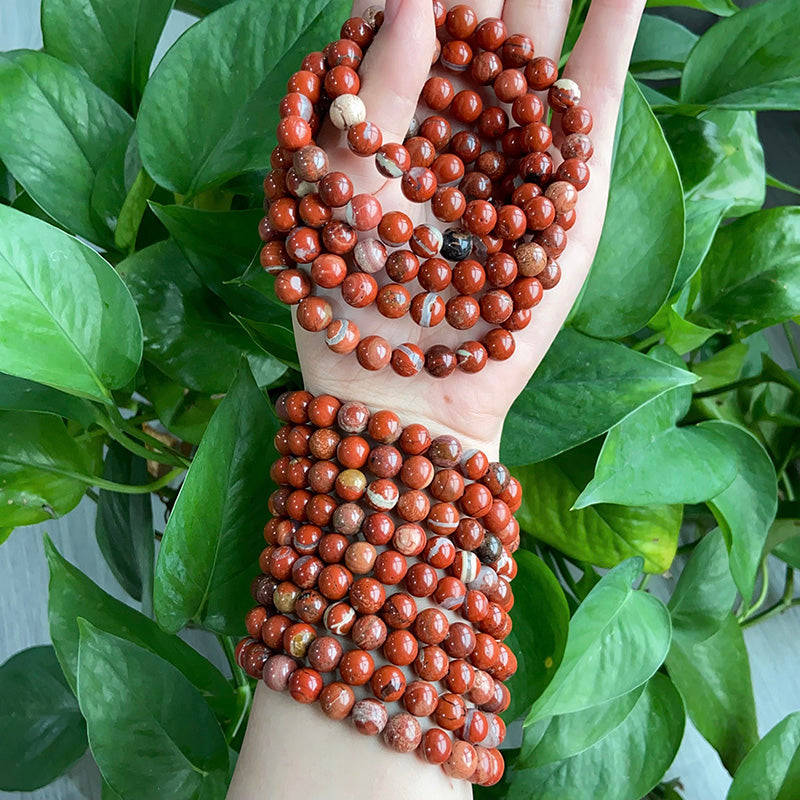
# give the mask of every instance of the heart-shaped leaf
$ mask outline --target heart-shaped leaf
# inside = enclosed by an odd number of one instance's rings
[[[687,60],[681,85],[681,101],[686,104],[713,105],[728,108],[751,109],[800,109],[800,50],[796,47],[800,34],[800,21],[795,0],[766,0],[712,26],[700,39]]]
[[[735,323],[744,333],[750,333],[787,320],[800,313],[800,208],[789,207],[763,210],[720,228],[703,263],[701,293],[692,318],[699,323],[730,327]]]
[[[74,0],[43,0],[41,18],[45,49],[50,54],[85,71],[96,85],[127,109],[135,110],[149,75],[150,64],[166,20],[175,0],[140,0],[136,3],[125,0],[106,0],[102,3],[78,3]]]
[[[680,261],[684,238],[684,201],[678,169],[660,126],[634,80],[628,77],[621,110],[621,122],[612,171],[608,208],[601,238],[590,273],[570,317],[572,324],[581,331],[594,336],[616,338],[634,333],[644,326],[668,296]],[[659,220],[658,227],[651,224],[653,217]],[[624,249],[625,259],[619,256]]]
[[[755,747],[750,751],[736,772],[726,800],[788,800],[800,794],[800,712],[795,712],[784,719],[771,729]]]
[[[307,0],[301,3],[278,3],[273,0],[237,0],[201,20],[177,41],[160,63],[145,89],[138,120],[138,133],[144,168],[162,186],[183,195],[192,195],[250,169],[267,168],[274,141],[272,134],[279,120],[278,106],[289,78],[309,51],[318,50],[336,38],[341,24],[350,10],[349,0]]]
[[[572,510],[577,498],[592,476],[592,464],[598,449],[590,445],[569,451],[550,460],[518,469],[514,472],[523,485],[523,503],[517,516],[523,529],[536,538],[562,551],[574,559],[609,568],[632,556],[643,556],[647,572],[662,572],[669,568],[675,554],[683,509],[680,505],[649,506],[645,507],[600,504],[577,510]]]
[[[525,722],[526,727],[549,716],[571,713],[599,705],[626,694],[645,683],[661,665],[669,650],[671,635],[669,612],[662,602],[650,594],[631,588],[642,567],[642,560],[637,558],[619,565],[601,579],[577,610],[571,621],[565,653],[553,679],[533,706]]]
[[[121,494],[101,489],[98,500],[95,533],[99,547],[108,565],[120,584],[134,599],[142,601],[144,609],[151,608],[154,565],[154,534],[150,494]],[[117,443],[112,443],[109,447],[105,461],[104,478],[117,483],[132,485],[144,485],[148,479],[146,462]]]
[[[71,688],[75,691],[78,666],[79,633],[77,619],[84,618],[154,653],[172,664],[200,691],[221,721],[230,721],[235,713],[235,698],[231,686],[219,670],[180,638],[163,632],[152,620],[109,595],[60,555],[50,539],[45,536],[45,551],[50,572],[48,613],[50,634],[60,665]]]
[[[10,528],[32,524],[64,515],[76,506],[86,491],[87,482],[78,476],[88,476],[94,467],[87,451],[81,448],[69,434],[61,419],[51,415],[9,411],[1,411],[0,417],[0,525]]]
[[[516,400],[507,417],[501,451],[503,462],[511,465],[530,464],[553,456],[602,434],[637,408],[668,390],[694,382],[695,378],[686,371],[658,362],[619,344],[586,336],[570,328],[565,328],[559,334],[525,389]]]
[[[91,213],[91,197],[96,175],[117,141],[129,132],[132,125],[131,117],[78,70],[44,53],[20,50],[0,55],[0,96],[4,99],[0,121],[0,157],[29,195],[51,216],[72,232],[101,245],[113,245],[113,236],[106,226]]]
[[[124,387],[134,375],[141,359],[142,347],[141,324],[129,291],[109,264],[89,247],[49,225],[5,206],[0,206],[0,291],[5,299],[0,309],[0,368],[4,372],[53,386],[67,392],[106,402],[111,402],[110,389]]]
[[[679,77],[687,57],[698,37],[682,25],[668,18],[652,14],[643,14],[631,57],[630,71],[640,79],[659,80]]]
[[[68,769],[87,750],[86,727],[75,698],[65,680],[51,646],[38,646],[17,653],[0,666],[0,789],[7,791],[31,791],[49,783]]]
[[[160,800],[165,797],[195,797],[210,800],[223,800],[227,789],[229,761],[225,738],[205,699],[178,669],[149,651],[95,627],[84,619],[79,619],[80,640],[78,659],[77,693],[81,711],[86,720],[91,752],[105,780],[121,797],[142,800]]]
[[[540,695],[552,678],[559,666],[564,652],[569,624],[569,610],[563,591],[553,574],[539,558],[527,550],[521,549],[514,553],[519,572],[515,584],[515,603],[511,613],[514,626],[506,641],[517,656],[519,668],[508,684],[511,694],[511,704],[505,715],[509,722],[526,713],[535,699]]]
[[[202,284],[175,243],[170,239],[147,247],[121,263],[118,268],[139,306],[144,332],[144,348],[147,359],[177,383],[200,392],[211,393],[224,392],[233,380],[242,354],[246,355],[259,385],[270,385],[286,371],[286,366],[254,345],[252,341],[230,316],[219,298]]]
[[[165,530],[157,562],[154,603],[157,618],[163,629],[175,632],[191,621],[217,633],[239,634],[243,617],[252,603],[248,587],[257,571],[258,556],[263,544],[262,530],[267,514],[266,502],[271,484],[264,453],[270,450],[278,422],[245,363],[228,393],[213,416],[182,487]]]
[[[769,529],[775,517],[777,506],[777,481],[774,466],[763,446],[749,431],[722,421],[711,421],[708,426],[723,433],[739,452],[739,473],[727,489],[707,502],[725,535],[729,550],[731,573],[736,584],[746,601],[752,596],[755,578]]]
[[[675,757],[683,735],[685,715],[680,696],[666,675],[655,675],[646,683],[645,687],[615,700],[603,707],[607,715],[598,719],[594,709],[576,713],[567,725],[555,727],[540,744],[542,756],[552,757],[556,754],[548,748],[548,736],[561,737],[554,745],[564,747],[570,754],[559,760],[527,768],[525,760],[510,763],[496,796],[511,800],[581,800],[585,798],[607,797],[616,800],[638,800],[657,784]],[[588,727],[595,721],[601,728],[594,737]],[[584,750],[578,742],[563,737],[575,736],[582,743],[593,742]],[[609,723],[617,721],[617,725],[608,730]]]

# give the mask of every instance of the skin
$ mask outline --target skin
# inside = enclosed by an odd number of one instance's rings
[[[580,193],[575,224],[568,234],[568,247],[559,259],[563,278],[535,309],[529,327],[515,334],[516,352],[507,362],[490,362],[477,376],[456,372],[443,381],[423,373],[413,379],[399,377],[388,367],[378,372],[364,371],[353,358],[330,353],[321,334],[311,334],[294,325],[306,388],[313,393],[329,393],[342,399],[358,399],[375,409],[390,408],[405,422],[426,423],[434,436],[449,431],[460,438],[464,447],[479,447],[496,460],[505,416],[548,350],[584,283],[599,240],[606,208],[615,126],[628,63],[645,0],[593,0],[581,35],[561,75],[576,81],[582,90],[581,104],[590,109],[594,118],[590,184]],[[362,737],[349,724],[329,721],[316,706],[303,706],[260,685],[257,691],[247,733],[228,796],[229,800],[302,796],[332,800],[400,800],[406,798],[470,798],[471,784],[449,779],[439,768],[423,766],[417,757],[395,755],[376,737]],[[435,37],[431,0],[387,0],[385,21],[361,66],[362,92],[369,119],[380,127],[385,142],[403,140],[428,73]],[[510,33],[526,33],[533,38],[536,53],[558,60],[569,15],[571,0],[472,0],[478,18],[503,17]],[[397,181],[386,181],[375,171],[372,159],[360,159],[349,152],[340,132],[327,127],[317,141],[328,152],[332,168],[349,174],[357,192],[375,192],[384,209],[404,209],[416,223],[437,221],[403,198]],[[453,347],[466,338],[480,338],[487,329],[480,324],[465,335],[442,324],[431,330],[419,329],[409,317],[393,321],[390,330],[375,307],[358,310],[345,306],[337,290],[326,293],[336,315],[354,319],[363,336],[381,332],[391,343],[414,342],[424,350],[436,342]],[[356,16],[372,4],[367,0],[356,0],[353,11]],[[421,108],[419,119],[433,112]]]

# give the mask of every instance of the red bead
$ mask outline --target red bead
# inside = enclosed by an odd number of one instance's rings
[[[496,53],[492,52],[480,52],[473,60],[470,67],[470,77],[476,82],[481,85],[487,85],[493,82],[498,75],[502,72],[503,66],[502,61]]]
[[[534,277],[523,277],[517,279],[511,288],[511,294],[513,298],[515,307],[520,308],[532,308],[538,304],[542,299],[543,293],[542,285],[538,279]]]
[[[446,692],[440,697],[435,711],[433,717],[437,725],[447,730],[454,731],[459,729],[464,723],[466,716],[466,706],[463,699],[460,696],[450,692]]]
[[[452,102],[455,93],[452,82],[446,78],[438,77],[430,77],[425,84],[421,96],[424,103],[433,110],[440,111],[449,107]]]
[[[355,695],[351,687],[341,682],[337,681],[324,687],[320,694],[319,698],[320,706],[328,718],[335,720],[341,720],[345,718],[350,714],[355,702]]]
[[[564,113],[561,119],[562,132],[566,135],[578,133],[587,134],[591,131],[593,124],[593,119],[589,110],[581,106],[573,106]]]
[[[349,305],[356,308],[362,308],[371,305],[374,301],[377,295],[377,282],[372,276],[366,273],[350,273],[345,279],[341,285],[342,298]]]
[[[303,60],[301,64],[301,69],[309,71],[321,78],[323,78],[328,66],[325,56],[322,52],[316,51],[307,55]]]
[[[418,563],[410,567],[405,577],[405,584],[407,589],[410,594],[416,597],[426,597],[431,595],[436,591],[438,580],[438,576],[435,570],[430,565],[422,563]]]
[[[452,752],[452,740],[446,732],[439,728],[431,728],[425,732],[420,746],[423,756],[428,763],[435,764],[443,764],[449,759]]]
[[[423,167],[413,167],[404,174],[401,183],[402,191],[405,197],[413,202],[421,203],[430,200],[435,192],[437,187],[437,182],[434,174],[430,169]]]
[[[487,138],[492,139],[499,139],[503,137],[507,131],[509,126],[508,117],[505,111],[498,107],[490,107],[485,109],[480,115],[477,121],[477,126],[480,133]]]
[[[410,240],[414,230],[413,224],[410,218],[405,213],[397,211],[390,211],[383,215],[378,227],[378,234],[386,246],[397,247],[404,245]]]
[[[515,350],[515,343],[511,333],[501,328],[495,328],[488,332],[484,338],[483,343],[487,350],[490,359],[501,361],[506,360],[512,356]]]
[[[417,423],[411,423],[404,428],[399,441],[400,446],[403,451],[411,455],[418,455],[424,453],[430,446],[432,440],[430,434],[425,426]]]
[[[425,561],[430,565],[436,569],[445,569],[451,565],[454,559],[456,552],[455,547],[451,541],[445,537],[433,537],[428,540],[422,555]]]
[[[412,166],[410,153],[404,146],[396,143],[386,143],[379,148],[376,154],[376,166],[381,175],[390,178],[399,178]]]
[[[512,116],[517,124],[524,127],[532,123],[536,123],[542,120],[544,113],[544,105],[536,94],[529,93],[520,95],[513,101],[512,108]]]
[[[320,672],[330,672],[336,669],[342,656],[342,648],[338,640],[330,636],[322,636],[313,640],[308,650],[308,660],[311,666]]]
[[[475,341],[467,341],[460,344],[455,352],[458,368],[467,373],[474,373],[478,372],[484,368],[488,360],[488,354],[485,347],[479,342]]]
[[[332,67],[327,73],[324,80],[324,86],[327,93],[331,99],[346,94],[358,94],[360,87],[360,80],[358,74],[352,67],[343,65],[338,65]]]
[[[289,691],[293,699],[301,703],[308,704],[315,702],[321,693],[323,686],[323,682],[320,674],[315,670],[310,668],[302,667],[292,673],[288,683]]]
[[[455,73],[464,72],[469,66],[473,57],[473,53],[471,48],[465,41],[459,40],[454,40],[443,44],[440,59],[441,65],[446,69]]]
[[[322,82],[319,76],[308,70],[300,70],[292,75],[287,84],[287,93],[297,92],[306,96],[312,103],[316,104],[320,100],[322,87]]]
[[[452,576],[448,575],[441,578],[438,583],[434,596],[435,601],[448,610],[455,610],[462,607],[466,593],[466,587],[462,581]]]
[[[474,683],[474,679],[475,673],[473,667],[466,661],[462,659],[456,659],[450,662],[447,675],[444,681],[447,688],[450,692],[460,695],[465,694],[470,691]]]
[[[483,110],[483,101],[478,93],[471,90],[462,90],[454,96],[451,106],[451,111],[454,117],[460,122],[467,124],[472,124],[477,120]]]
[[[454,135],[449,144],[450,155],[457,156],[461,163],[459,179],[463,178],[464,173],[463,164],[470,164],[476,161],[480,154],[481,150],[481,142],[478,136],[470,131],[460,131]],[[455,174],[451,171],[450,175]]]
[[[440,502],[432,506],[428,515],[426,522],[428,528],[435,534],[446,536],[450,535],[454,532],[458,525],[459,519],[459,513],[456,507],[452,503],[446,502]]]
[[[438,703],[438,696],[436,690],[433,685],[427,682],[418,680],[408,684],[402,699],[403,704],[407,711],[417,717],[426,717],[433,713]]]
[[[563,180],[569,182],[579,191],[583,189],[588,184],[590,176],[590,172],[588,167],[585,162],[577,158],[569,158],[562,162],[556,171],[555,180]]]
[[[352,251],[356,244],[357,240],[357,233],[353,228],[342,221],[338,220],[333,220],[325,224],[322,235],[323,243],[326,249],[331,253],[338,255],[343,255]]]
[[[376,578],[384,585],[395,585],[402,581],[405,576],[407,569],[407,564],[404,556],[399,552],[392,550],[388,550],[378,554],[374,567],[374,573]]]
[[[388,714],[385,706],[382,702],[370,698],[356,701],[352,709],[352,717],[354,725],[357,731],[363,735],[375,735],[381,732],[384,728],[388,720]]]
[[[290,151],[296,151],[310,144],[312,139],[311,129],[308,123],[302,117],[290,116],[282,119],[278,126],[277,133],[278,145]]]
[[[308,331],[317,332],[322,331],[331,323],[333,316],[333,311],[329,302],[323,298],[315,297],[309,297],[302,300],[298,306],[297,317],[299,325]]]
[[[430,645],[420,650],[414,662],[414,670],[418,676],[424,680],[431,681],[437,681],[443,679],[447,673],[449,660],[445,652],[442,648],[435,645]]]
[[[443,646],[450,657],[461,659],[468,657],[474,650],[476,646],[476,635],[473,630],[472,626],[462,622],[457,622],[450,625],[448,634],[444,641]]]
[[[351,126],[348,130],[347,139],[349,149],[354,153],[360,156],[368,156],[375,155],[383,144],[383,138],[380,129],[374,124],[368,121],[364,121]]]
[[[410,309],[410,313],[414,322],[422,327],[433,327],[441,323],[445,316],[446,312],[446,308],[445,303],[439,294],[431,292],[424,292],[413,296]]]
[[[362,50],[368,47],[375,35],[372,27],[361,17],[352,17],[343,24],[340,32],[341,38],[351,40],[357,44]]]
[[[353,41],[346,39],[341,39],[328,45],[325,49],[324,54],[330,67],[334,68],[339,65],[342,65],[357,69],[362,61],[363,54],[361,48]]]
[[[336,208],[346,206],[353,197],[353,185],[348,176],[341,172],[329,172],[320,180],[318,189],[321,198],[324,203],[332,208]]]
[[[424,366],[425,362],[425,357],[421,349],[413,343],[405,343],[400,345],[392,351],[391,362],[392,367],[397,374],[404,377],[412,377],[420,373]]]
[[[446,775],[452,778],[459,779],[469,779],[476,770],[478,761],[476,751],[473,745],[463,741],[458,740],[454,742],[452,752],[449,758],[442,764],[442,768]]]
[[[459,293],[467,295],[477,294],[483,288],[485,281],[485,273],[481,264],[473,259],[464,259],[456,264],[452,271],[452,282],[454,287]]]
[[[382,619],[375,615],[367,615],[359,618],[355,623],[351,631],[351,638],[358,648],[365,650],[372,650],[381,647],[384,643],[387,636],[387,629],[386,625]]]
[[[425,369],[432,377],[439,378],[443,378],[449,376],[456,368],[457,362],[455,353],[449,348],[443,345],[434,345],[425,352]]]
[[[416,639],[409,631],[400,629],[392,631],[387,637],[383,647],[383,654],[386,659],[396,666],[407,666],[416,660],[418,652],[418,645]]]
[[[411,168],[420,167],[430,167],[435,159],[436,155],[436,151],[430,140],[422,136],[418,136],[407,140],[405,146],[410,157]],[[404,172],[408,172],[408,167]]]
[[[438,228],[428,225],[423,224],[416,227],[409,244],[413,253],[419,257],[424,258],[433,258],[439,251],[443,241],[443,236],[441,232]]]
[[[504,103],[511,103],[517,98],[524,95],[527,91],[528,86],[524,75],[519,69],[507,69],[500,73],[495,80],[493,86],[497,99]]]
[[[381,336],[373,335],[365,338],[360,341],[356,349],[357,357],[360,365],[366,369],[372,371],[380,370],[388,364],[391,358],[392,351],[390,346],[386,340]]]
[[[385,702],[394,702],[402,698],[406,688],[406,681],[403,672],[394,665],[386,665],[376,670],[373,674],[370,683],[372,691],[376,698]]]
[[[398,283],[406,283],[412,280],[417,276],[419,269],[419,260],[415,254],[409,250],[396,250],[386,259],[385,268],[387,274],[390,279]]]
[[[339,663],[339,671],[342,681],[351,686],[360,686],[366,684],[372,676],[374,671],[374,662],[370,653],[364,650],[354,650],[344,653]]]
[[[401,592],[393,594],[387,598],[382,608],[381,613],[382,618],[385,623],[395,629],[408,629],[414,622],[417,615],[417,606],[414,598],[407,594]]]
[[[352,321],[345,319],[337,319],[332,322],[326,330],[326,345],[334,352],[345,354],[353,351],[356,347],[360,338],[360,334],[357,326]]]

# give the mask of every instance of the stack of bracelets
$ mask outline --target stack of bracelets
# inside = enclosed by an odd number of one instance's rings
[[[532,309],[560,279],[559,258],[576,217],[577,196],[589,180],[591,114],[579,105],[579,86],[559,76],[554,60],[535,56],[529,36],[508,34],[501,19],[479,20],[472,9],[462,4],[447,12],[441,0],[433,0],[438,39],[433,65],[493,90],[499,105],[486,107],[477,90],[457,91],[449,78],[436,73],[425,84],[421,100],[434,114],[413,124],[404,143],[384,143],[381,131],[367,119],[357,69],[384,17],[377,6],[343,24],[340,40],[305,58],[280,105],[278,141],[264,185],[267,215],[260,224],[262,268],[274,275],[276,296],[296,308],[297,322],[308,331],[323,332],[332,352],[355,355],[363,368],[376,371],[390,364],[398,375],[475,373],[491,359],[503,361],[515,352],[513,333],[529,325]],[[504,682],[516,671],[516,657],[503,640],[511,630],[512,590],[520,528],[513,516],[521,504],[521,486],[505,467],[447,434],[433,439],[422,424],[402,424],[392,411],[371,412],[364,404],[296,390],[278,398],[277,415],[285,422],[274,442],[280,455],[270,472],[279,489],[270,496],[261,571],[251,587],[257,605],[245,618],[249,637],[238,643],[237,660],[247,673],[304,704],[318,701],[328,718],[349,719],[360,734],[378,735],[395,751],[416,752],[450,776],[490,787],[502,778],[504,763],[498,748],[506,733],[500,714],[511,702]],[[447,227],[416,225],[404,211],[385,211],[374,194],[356,194],[347,174],[329,170],[328,154],[313,142],[325,118],[344,133],[351,152],[373,158],[382,178],[398,179],[408,203],[430,203],[430,213]],[[353,319],[335,317],[326,294],[338,288],[345,303],[359,309],[374,303],[386,319],[399,319],[407,313],[425,329],[445,321],[456,330],[468,330],[482,320],[493,327],[479,340],[466,340],[454,349],[438,343],[424,352],[413,342],[392,345],[380,334],[362,337]],[[554,139],[538,92],[544,92],[564,134],[558,168],[548,153]],[[414,282],[422,289],[412,297],[406,285]],[[455,133],[444,113],[448,110],[459,128]]]
[[[328,348],[339,354],[355,353],[362,368],[376,371],[390,364],[398,375],[412,377],[423,371],[442,379],[458,369],[469,374],[480,371],[490,359],[503,361],[515,352],[514,332],[526,327],[545,290],[554,287],[562,276],[557,260],[567,245],[567,232],[575,222],[578,194],[589,181],[592,115],[579,105],[580,91],[574,80],[558,79],[557,64],[548,57],[535,57],[530,37],[508,34],[501,19],[479,20],[470,6],[458,5],[447,13],[441,0],[433,0],[438,36],[433,65],[494,92],[498,105],[485,106],[481,94],[469,89],[457,92],[450,78],[434,74],[425,84],[421,100],[433,113],[421,122],[415,120],[404,143],[384,143],[380,129],[366,118],[366,106],[359,96],[359,66],[384,16],[377,6],[343,24],[339,40],[306,57],[288,83],[288,93],[281,101],[277,143],[264,184],[267,215],[260,224],[262,267],[274,275],[277,299],[297,307],[297,321],[307,331],[324,332]],[[408,214],[397,210],[384,211],[375,194],[354,194],[354,184],[344,172],[330,171],[327,153],[313,142],[326,116],[343,133],[353,154],[374,159],[377,172],[385,179],[398,179],[408,204],[429,204],[430,213],[447,227],[444,231],[431,224],[414,225]],[[415,342],[391,344],[381,335],[362,336],[353,319],[336,317],[325,294],[337,289],[346,305],[359,309],[374,304],[386,319],[398,319],[409,313],[416,324],[427,329],[445,321],[455,330],[466,331],[482,320],[493,326],[480,340],[470,338],[453,349],[440,343],[423,352]],[[537,91],[545,93],[551,111],[560,115],[562,162],[556,167],[549,152],[554,138]],[[412,296],[407,287],[414,280],[422,290]],[[375,275],[382,271],[390,280],[380,285]],[[458,132],[444,115],[449,110]]]
[[[327,716],[338,721],[349,716],[359,734],[382,734],[387,745],[402,753],[417,749],[429,763],[441,764],[447,775],[490,786],[502,777],[504,762],[497,749],[506,734],[500,713],[507,708],[511,697],[504,683],[516,670],[516,657],[503,640],[511,630],[512,591],[509,582],[517,572],[512,554],[519,545],[519,527],[513,515],[521,504],[521,486],[501,463],[491,463],[482,450],[464,450],[451,434],[433,438],[423,424],[402,425],[394,411],[371,412],[364,404],[296,390],[279,397],[276,412],[285,423],[274,439],[280,456],[269,471],[278,488],[269,499],[270,520],[263,531],[267,544],[259,559],[262,573],[251,586],[257,604],[245,618],[249,637],[238,643],[237,660],[247,673],[304,704],[318,701]],[[419,720],[430,717],[431,726],[424,730]],[[399,713],[389,714],[391,704],[398,704]],[[402,667],[414,670],[409,681]],[[322,677],[338,671],[338,679]]]

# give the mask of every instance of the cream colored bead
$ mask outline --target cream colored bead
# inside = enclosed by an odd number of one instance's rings
[[[335,127],[341,130],[346,130],[350,127],[366,120],[366,108],[364,103],[357,95],[351,94],[343,94],[336,98],[331,105],[329,113],[330,118]]]

